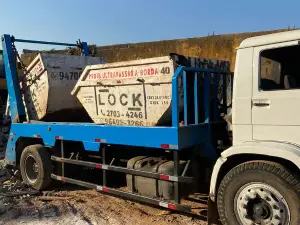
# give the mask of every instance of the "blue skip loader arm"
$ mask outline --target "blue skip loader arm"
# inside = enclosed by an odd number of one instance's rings
[[[12,122],[15,123],[23,122],[26,120],[25,107],[23,103],[22,98],[20,87],[18,73],[17,75],[16,56],[14,50],[14,43],[17,42],[28,43],[48,45],[56,45],[74,47],[80,47],[82,50],[82,54],[88,56],[89,52],[87,43],[78,41],[77,44],[62,43],[56,42],[49,42],[32,40],[16,39],[12,36],[7,34],[5,34],[1,37],[3,49],[3,54],[5,70],[5,74],[9,98],[10,109]]]

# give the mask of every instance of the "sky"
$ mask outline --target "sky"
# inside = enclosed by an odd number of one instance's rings
[[[131,43],[205,36],[212,33],[219,34],[241,32],[248,32],[293,27],[300,27],[300,0],[294,0],[205,0],[87,0],[13,0],[2,0],[1,7],[0,34],[13,34],[16,38],[75,43],[79,38],[83,41],[87,41],[89,44],[104,45]],[[23,45],[24,48],[40,49],[45,47]]]

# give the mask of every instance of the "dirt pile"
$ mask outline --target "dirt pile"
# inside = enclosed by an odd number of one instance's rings
[[[205,216],[207,196],[192,196],[198,203],[193,206],[193,214],[182,214],[129,201],[99,193],[94,190],[87,190],[83,188],[66,184],[54,183],[50,190],[42,192],[35,191],[23,184],[20,179],[19,172],[10,170],[0,167],[0,225],[33,224],[49,225],[64,224],[91,225],[122,225],[129,224],[142,225],[146,224],[165,225],[205,225],[206,217]]]

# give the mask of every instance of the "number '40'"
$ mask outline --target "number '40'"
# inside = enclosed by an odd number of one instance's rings
[[[164,74],[170,74],[170,68],[168,67],[164,67],[161,69],[161,73]]]

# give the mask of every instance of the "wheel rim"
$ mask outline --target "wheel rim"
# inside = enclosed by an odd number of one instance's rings
[[[25,173],[26,177],[30,183],[35,183],[37,181],[38,177],[39,169],[38,170],[38,165],[36,161],[32,155],[30,155],[26,157],[25,162]]]
[[[290,224],[290,211],[287,203],[283,196],[274,188],[266,184],[262,183],[253,183],[242,186],[244,187],[240,188],[235,197],[234,203],[234,207],[235,213],[240,224],[246,225],[250,225],[259,224],[264,225],[268,224],[273,225],[286,225]]]

